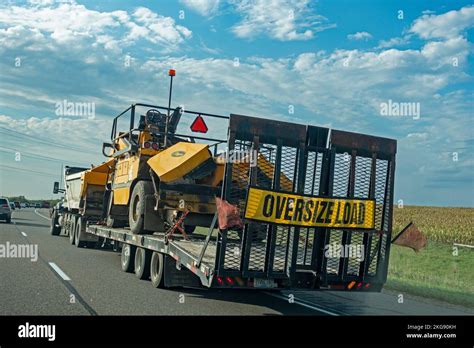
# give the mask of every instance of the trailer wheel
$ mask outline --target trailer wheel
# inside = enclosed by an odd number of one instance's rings
[[[157,252],[153,252],[151,259],[150,266],[150,276],[152,284],[155,288],[163,288],[164,286],[164,258],[162,253]]]
[[[150,275],[150,267],[151,255],[151,251],[140,247],[136,248],[134,263],[134,270],[135,274],[139,279],[144,280],[145,280],[149,279]]]
[[[85,247],[87,245],[87,241],[84,241],[85,227],[84,219],[82,217],[78,217],[76,222],[75,229],[75,241],[76,247],[81,248]]]
[[[75,243],[75,220],[73,215],[72,214],[68,214],[66,219],[67,229],[67,230],[69,234],[69,238],[70,244],[74,245]]]
[[[122,245],[121,258],[121,267],[122,271],[130,273],[134,271],[134,262],[136,250],[136,246],[128,244],[124,244]]]
[[[55,225],[59,224],[58,223],[58,215],[57,210],[54,209],[51,218],[51,224],[50,231],[51,235],[56,236],[58,236],[59,235],[61,231],[61,227]]]
[[[130,229],[133,234],[143,234],[147,232],[144,229],[144,222],[145,206],[146,196],[153,193],[153,187],[151,181],[139,181],[135,186],[132,193],[130,200],[129,209],[129,223]]]

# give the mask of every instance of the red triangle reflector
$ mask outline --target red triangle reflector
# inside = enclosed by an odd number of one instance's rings
[[[204,120],[201,116],[202,115],[198,115],[190,127],[190,128],[193,132],[206,133],[207,133],[208,129],[208,128]]]

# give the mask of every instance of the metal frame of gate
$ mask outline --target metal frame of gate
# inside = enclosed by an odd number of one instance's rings
[[[333,284],[345,283],[354,280],[383,284],[386,280],[392,227],[392,213],[396,144],[395,140],[313,126],[309,126],[232,114],[229,122],[228,151],[257,151],[257,166],[230,163],[226,163],[225,176],[222,195],[224,199],[238,206],[243,216],[248,186],[254,186],[266,189],[308,195],[374,199],[376,203],[376,225],[374,230],[357,230],[296,227],[246,221],[242,230],[224,230],[219,234],[215,268],[218,276],[236,276],[251,278],[288,279],[293,285],[301,272],[313,274],[315,281],[312,287],[323,287]],[[325,248],[329,243],[349,244],[354,243],[363,245],[365,258],[360,262],[352,257],[332,259],[325,256]]]

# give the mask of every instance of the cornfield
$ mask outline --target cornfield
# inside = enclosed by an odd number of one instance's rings
[[[394,209],[393,234],[395,235],[411,221],[413,221],[420,231],[428,237],[428,240],[436,241],[450,244],[455,242],[465,244],[474,245],[474,208],[429,207],[425,206],[404,206],[402,209],[395,206]]]

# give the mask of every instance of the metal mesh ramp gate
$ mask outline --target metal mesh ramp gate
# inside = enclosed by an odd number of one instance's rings
[[[346,230],[322,228],[307,228],[246,221],[242,230],[220,231],[215,268],[220,276],[231,276],[292,279],[297,271],[312,271],[318,279],[318,283],[323,285],[333,282],[347,281],[353,278],[385,282],[388,261],[386,257],[390,241],[396,144],[394,140],[334,130],[330,132],[327,128],[302,125],[231,114],[228,138],[228,149],[232,152],[240,152],[239,161],[227,163],[223,194],[224,199],[238,206],[242,214],[245,210],[247,192],[250,185],[265,189],[316,196],[367,198],[376,199],[375,230]],[[364,260],[355,257],[329,258],[325,257],[325,247],[330,243],[363,245]]]

